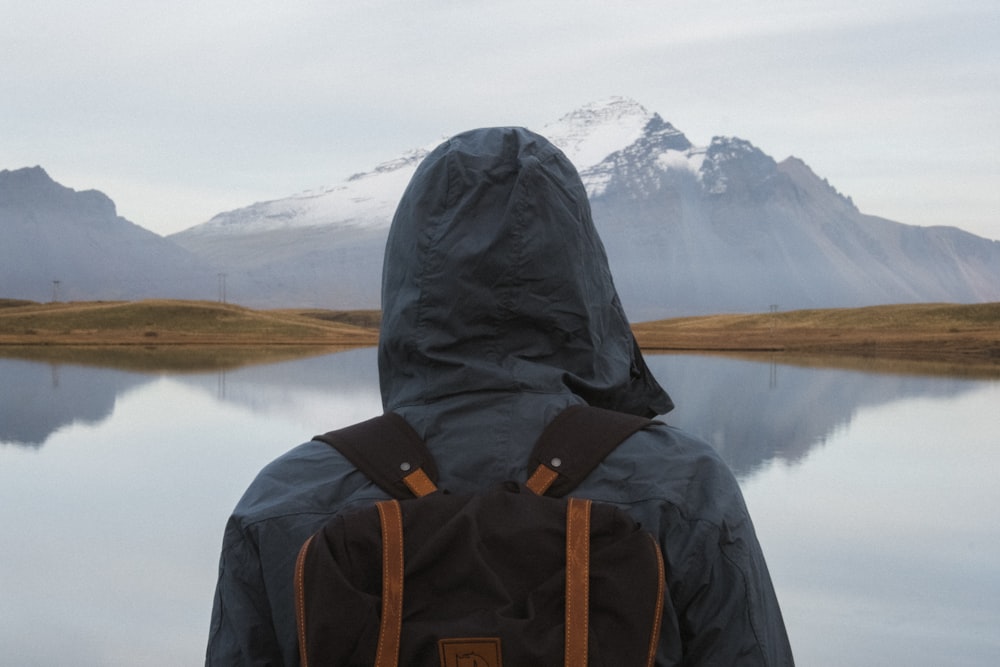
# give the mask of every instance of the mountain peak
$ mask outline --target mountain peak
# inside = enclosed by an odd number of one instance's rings
[[[28,189],[33,190],[43,187],[50,187],[56,184],[42,167],[36,166],[10,170],[0,170],[0,192],[17,191]]]
[[[602,123],[635,117],[639,117],[647,121],[652,115],[645,107],[635,100],[627,97],[619,96],[612,96],[601,100],[594,101],[564,115],[558,122],[566,122],[587,125]]]
[[[26,167],[13,170],[4,169],[0,171],[0,179],[16,178],[52,180],[41,166],[36,165],[32,167]]]
[[[114,202],[102,192],[95,190],[76,191],[53,180],[41,166],[0,171],[0,195],[8,204],[39,206],[52,209],[62,208],[77,208],[90,211],[97,217],[106,216],[115,217],[117,214]]]
[[[772,179],[777,170],[775,160],[748,141],[735,137],[715,136],[706,151],[705,160],[701,169],[703,183],[706,191],[714,195],[734,195],[733,184],[739,192],[757,191],[768,181]]]
[[[859,212],[851,197],[845,195],[832,186],[826,178],[820,178],[802,159],[791,156],[777,164],[778,170],[788,176],[797,187],[814,192],[821,192],[832,196],[841,201],[854,211]]]
[[[596,165],[613,152],[631,144],[641,137],[646,127],[655,116],[639,103],[629,98],[617,96],[591,103],[565,115],[555,122],[545,126],[540,132],[561,149],[580,170]]]

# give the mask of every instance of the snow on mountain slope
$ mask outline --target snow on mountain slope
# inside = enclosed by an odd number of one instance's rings
[[[305,192],[282,199],[256,203],[247,207],[218,214],[207,222],[176,234],[178,240],[199,236],[238,234],[252,234],[285,229],[334,224],[338,226],[359,228],[384,227],[393,213],[399,197],[420,161],[427,153],[427,149],[417,149],[400,158],[378,165],[372,171],[353,175],[341,184],[328,189]]]
[[[209,221],[175,234],[172,239],[183,245],[191,245],[206,237],[253,234],[331,224],[338,228],[370,229],[387,227],[400,197],[420,161],[443,139],[430,145],[409,151],[399,158],[382,163],[370,171],[356,174],[336,186],[316,191],[308,191],[278,200],[256,203],[246,207],[218,214]],[[586,167],[598,164],[608,156],[641,138],[646,125],[656,116],[634,101],[618,96],[580,108],[542,129],[541,133],[564,151],[582,173]]]
[[[544,126],[539,132],[562,150],[580,171],[597,164],[616,151],[635,142],[642,136],[646,126],[654,116],[641,105],[629,98],[613,97],[583,107],[564,116],[557,121]]]

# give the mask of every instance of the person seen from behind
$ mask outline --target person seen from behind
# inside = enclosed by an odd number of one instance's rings
[[[567,157],[546,139],[523,128],[486,128],[459,134],[432,151],[418,167],[396,210],[385,250],[378,363],[383,409],[397,413],[424,439],[439,467],[439,486],[457,494],[482,491],[503,481],[526,479],[529,450],[545,426],[569,406],[585,404],[642,416],[665,415],[674,405],[645,364],[619,300],[581,179]],[[631,435],[572,494],[619,506],[657,538],[666,563],[667,599],[656,665],[784,666],[794,664],[781,612],[752,522],[733,474],[708,444],[667,424],[658,424]],[[225,529],[207,653],[206,665],[297,665],[298,656],[292,585],[297,552],[304,541],[335,514],[388,497],[331,447],[313,440],[290,450],[263,469],[239,501]]]

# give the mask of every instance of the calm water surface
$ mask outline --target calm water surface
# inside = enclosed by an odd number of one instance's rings
[[[374,351],[368,349],[226,371],[169,374],[0,358],[0,665],[189,665],[202,663],[222,531],[229,512],[258,469],[280,453],[317,433],[380,413]],[[647,361],[679,406],[667,420],[709,439],[738,474],[767,557],[800,666],[1000,665],[1000,443],[1000,382],[815,368],[698,356],[652,356]]]

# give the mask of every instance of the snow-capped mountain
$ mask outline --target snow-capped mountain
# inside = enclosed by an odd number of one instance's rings
[[[764,311],[769,308],[844,307],[896,302],[1000,300],[1000,244],[950,227],[913,227],[865,215],[796,157],[777,162],[747,140],[715,136],[707,146],[694,145],[680,130],[632,100],[618,97],[585,106],[538,130],[564,151],[581,172],[623,301],[632,320],[726,311]],[[228,212],[170,238],[229,274],[233,300],[254,305],[310,305],[337,308],[378,307],[383,244],[395,205],[420,160],[438,140],[329,188]]]
[[[217,275],[196,256],[171,242],[118,216],[114,202],[103,193],[93,190],[79,192],[58,184],[40,167],[0,171],[0,297],[36,300],[124,300],[149,297],[214,298],[217,291]]]
[[[229,292],[233,300],[254,305],[284,305],[291,302],[304,305],[351,308],[371,308],[379,305],[382,253],[387,232],[397,202],[421,160],[446,137],[440,137],[426,145],[352,176],[337,186],[221,213],[207,222],[171,236],[171,240],[199,255],[228,275]],[[615,98],[571,112],[542,131],[578,165],[598,165],[604,157],[641,139],[653,115],[639,105],[625,98]],[[604,176],[599,170],[590,178],[598,189]]]

